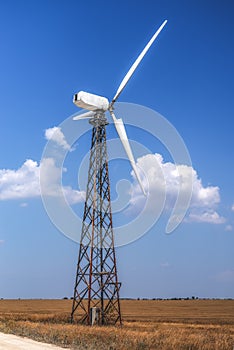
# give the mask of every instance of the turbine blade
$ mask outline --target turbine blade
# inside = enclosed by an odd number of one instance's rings
[[[113,105],[115,101],[116,101],[126,85],[136,69],[151,46],[167,22],[167,20],[165,20],[155,33],[143,50],[137,58],[125,76],[122,81],[111,103],[111,105]]]
[[[136,164],[134,158],[129,142],[126,132],[125,126],[124,125],[122,119],[117,119],[114,114],[112,110],[111,113],[110,111],[111,115],[118,134],[125,150],[135,174],[140,186],[143,193],[146,197],[146,194],[142,183],[140,178]]]
[[[91,118],[95,113],[92,111],[88,111],[90,112],[86,112],[80,115],[78,115],[74,117],[73,116],[73,120],[78,120]]]

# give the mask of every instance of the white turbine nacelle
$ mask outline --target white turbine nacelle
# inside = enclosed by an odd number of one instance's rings
[[[79,107],[87,110],[94,111],[98,110],[107,111],[109,107],[109,102],[107,98],[89,93],[87,92],[81,91],[74,95],[73,100],[74,104]]]

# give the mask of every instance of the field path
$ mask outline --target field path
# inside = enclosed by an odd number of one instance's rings
[[[9,334],[0,333],[0,350],[64,350],[64,348],[63,348],[48,344],[35,341],[30,339]]]

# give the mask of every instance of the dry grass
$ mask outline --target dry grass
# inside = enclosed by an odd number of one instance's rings
[[[114,327],[91,327],[68,324],[71,307],[71,300],[0,300],[0,331],[16,334],[74,349],[80,349],[121,350],[125,349],[190,350],[233,350],[234,344],[234,300],[203,300],[169,301],[121,301],[124,324],[123,328]]]

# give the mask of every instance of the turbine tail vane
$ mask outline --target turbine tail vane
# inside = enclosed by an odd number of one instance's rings
[[[167,20],[165,20],[155,33],[143,50],[137,58],[125,76],[122,81],[111,103],[111,107],[113,105],[120,95],[126,85],[130,79],[136,69],[151,46],[155,40],[166,24],[167,22]]]
[[[129,142],[129,141],[127,136],[125,127],[121,118],[119,119],[116,118],[112,110],[110,113],[114,122],[115,127],[122,143],[130,162],[135,174],[140,186],[143,193],[146,197],[146,193],[145,191],[139,174],[134,158]]]

